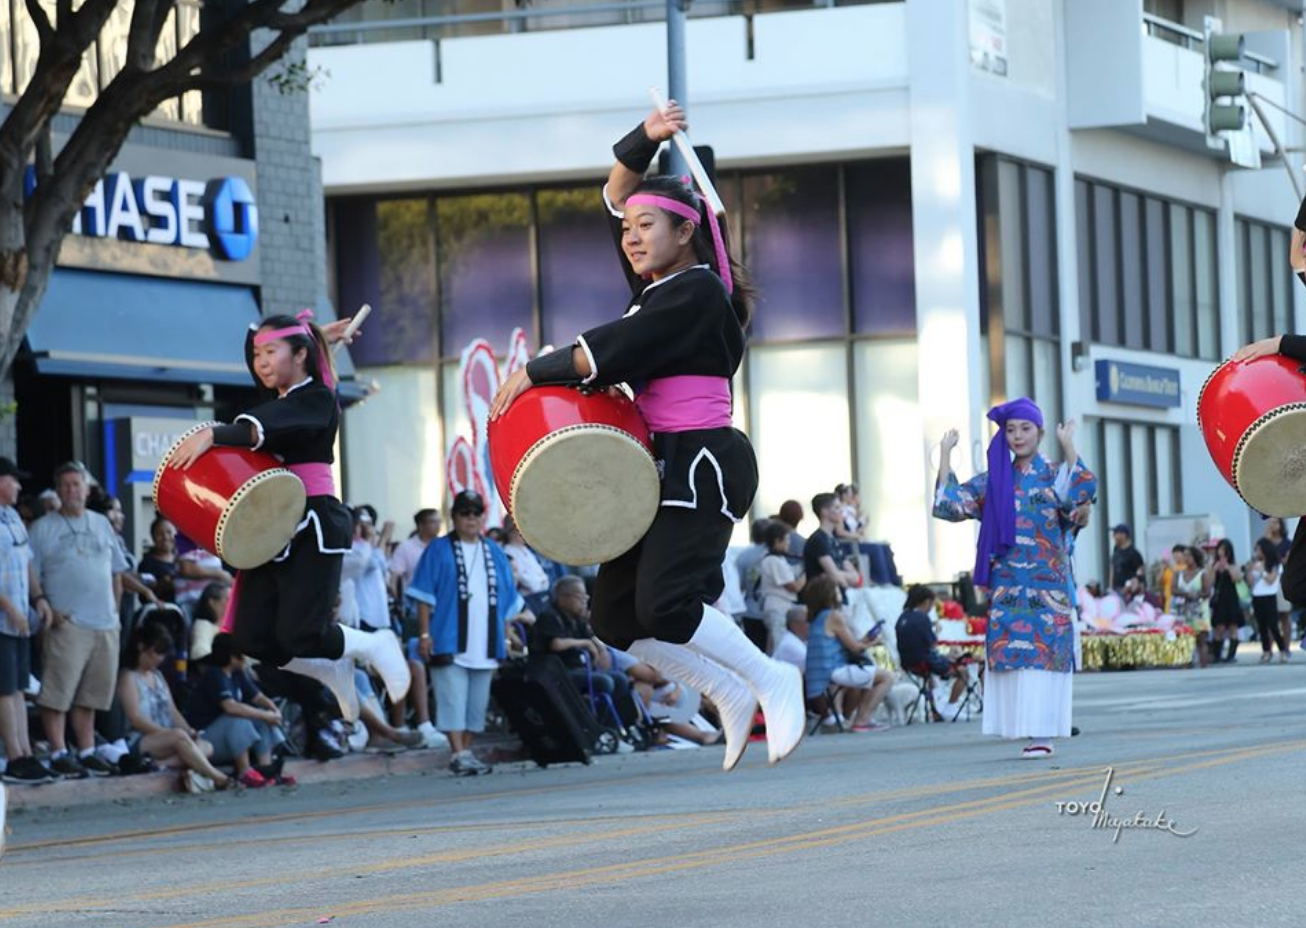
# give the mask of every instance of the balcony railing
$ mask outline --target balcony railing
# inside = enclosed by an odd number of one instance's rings
[[[1205,53],[1205,37],[1203,33],[1147,13],[1142,15],[1145,35],[1188,49]],[[1241,65],[1260,74],[1266,74],[1278,69],[1279,63],[1271,58],[1252,51],[1244,51]]]
[[[457,37],[657,22],[665,20],[666,0],[563,0],[556,6],[545,0],[532,6],[502,8],[500,0],[368,0],[344,13],[332,23],[310,29],[310,44],[317,47],[382,42],[449,39]],[[698,0],[687,7],[690,18],[746,16],[776,12],[897,2],[902,0]]]

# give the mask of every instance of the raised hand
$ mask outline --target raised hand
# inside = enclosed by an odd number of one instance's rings
[[[1056,431],[1058,441],[1063,451],[1065,460],[1070,463],[1077,459],[1076,447],[1074,439],[1077,428],[1077,422],[1072,418],[1058,425]]]
[[[1252,343],[1241,348],[1232,356],[1232,360],[1239,362],[1248,362],[1263,357],[1279,353],[1281,336],[1276,335]]]
[[[958,429],[950,429],[944,433],[940,442],[940,448],[943,455],[948,455],[953,451],[959,442],[960,437]]]
[[[644,120],[644,128],[646,133],[652,141],[661,142],[668,140],[678,131],[687,130],[688,126],[684,109],[674,100],[669,100],[665,110],[656,109]]]

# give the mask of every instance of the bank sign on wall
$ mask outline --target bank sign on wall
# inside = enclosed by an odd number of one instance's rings
[[[71,231],[76,235],[211,251],[216,258],[227,261],[244,261],[252,254],[258,239],[258,211],[253,193],[243,177],[231,176],[202,181],[155,174],[134,178],[125,171],[115,171],[96,183],[74,220]],[[27,190],[29,196],[35,186],[35,169],[28,167]]]

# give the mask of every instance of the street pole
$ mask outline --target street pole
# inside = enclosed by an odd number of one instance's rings
[[[686,31],[687,12],[690,0],[667,0],[666,9],[668,65],[668,87],[669,97],[678,103],[688,112],[687,98]],[[674,176],[688,175],[689,171],[688,163],[674,144],[669,150],[669,172]]]

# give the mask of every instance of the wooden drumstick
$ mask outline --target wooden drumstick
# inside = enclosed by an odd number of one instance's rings
[[[677,130],[673,135],[673,141],[686,161],[695,180],[714,213],[719,217],[725,215],[725,206],[697,155],[689,138],[685,132]],[[665,112],[668,102],[657,87],[650,87],[649,92],[658,111]]]
[[[372,310],[371,304],[363,304],[352,318],[350,323],[343,334],[341,340],[335,344],[334,349],[337,350],[342,346],[347,344],[354,336],[360,328]]]

